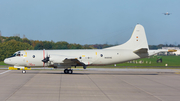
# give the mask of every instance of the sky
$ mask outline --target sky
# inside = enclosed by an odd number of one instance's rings
[[[75,43],[83,45],[86,44],[121,44],[127,41],[130,37],[137,23],[143,25],[145,29],[149,45],[168,44],[173,44],[177,45],[180,44],[180,5],[180,0],[0,0],[0,27],[1,35],[9,37],[19,34],[21,38],[24,36],[31,40],[52,41],[56,42],[61,41],[65,41],[69,43]],[[172,15],[164,15],[165,12],[170,12]]]

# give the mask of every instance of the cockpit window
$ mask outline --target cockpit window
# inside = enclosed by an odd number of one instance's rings
[[[10,57],[14,57],[18,54],[15,53]]]
[[[22,55],[18,53],[17,56],[21,56]]]
[[[21,56],[23,56],[23,54],[20,54],[20,52],[16,53],[15,53],[11,56],[9,57]]]
[[[14,57],[18,54],[15,53],[11,56],[9,57]]]

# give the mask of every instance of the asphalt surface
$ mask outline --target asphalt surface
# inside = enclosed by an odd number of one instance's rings
[[[170,69],[114,69],[90,69],[88,70],[74,70],[74,74],[64,74],[62,70],[33,70],[29,71],[28,70],[26,74],[22,74],[21,71],[4,70],[0,70],[0,101],[180,101],[180,70],[178,69],[174,70]]]

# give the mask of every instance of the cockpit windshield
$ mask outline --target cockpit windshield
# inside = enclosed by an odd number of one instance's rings
[[[24,55],[19,53],[21,52],[16,53],[18,52],[15,53],[11,56],[10,57],[22,56]]]
[[[15,57],[16,55],[16,53],[15,53],[10,57]]]

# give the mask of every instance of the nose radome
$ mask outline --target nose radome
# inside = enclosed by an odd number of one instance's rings
[[[4,61],[4,63],[9,64],[10,64],[10,59],[6,58]]]

